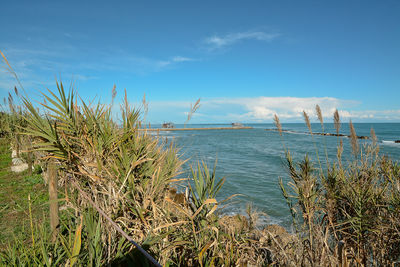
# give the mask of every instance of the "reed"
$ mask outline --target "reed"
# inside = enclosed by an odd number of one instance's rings
[[[184,127],[186,127],[186,125],[191,119],[194,114],[200,107],[200,97],[195,103],[193,106],[191,103],[190,108],[190,110],[189,110],[187,119],[184,124]]]
[[[350,132],[350,141],[352,149],[352,151],[355,157],[358,155],[359,151],[359,147],[358,140],[354,126],[351,120],[350,120],[349,124]]]
[[[400,164],[378,154],[378,147],[375,132],[371,131],[372,143],[365,143],[360,147],[357,140],[354,126],[350,120],[350,144],[354,158],[346,164],[342,163],[343,143],[341,138],[337,149],[337,159],[326,166],[326,170],[316,169],[308,157],[297,163],[290,157],[290,153],[286,153],[286,159],[290,178],[289,187],[285,186],[280,179],[280,184],[283,195],[287,202],[294,222],[296,237],[286,246],[277,251],[275,255],[283,265],[290,265],[294,263],[304,266],[387,266],[397,263],[400,257],[400,222],[399,218],[400,204]],[[340,129],[340,118],[337,109],[334,114],[334,122],[337,133]]]

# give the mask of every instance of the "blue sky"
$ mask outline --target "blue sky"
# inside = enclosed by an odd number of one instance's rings
[[[19,76],[28,94],[34,99],[46,88],[54,89],[56,77],[68,85],[72,80],[83,99],[91,99],[96,96],[104,102],[110,102],[112,86],[116,83],[118,94],[120,100],[126,87],[131,104],[139,104],[145,92],[149,105],[148,121],[154,123],[166,121],[184,122],[191,103],[200,98],[202,104],[191,123],[220,122],[271,122],[273,114],[277,113],[284,122],[300,121],[302,109],[312,113],[315,105],[319,104],[328,119],[335,108],[339,109],[344,120],[363,121],[400,121],[400,1],[283,1],[145,1],[141,3],[133,1],[62,1],[9,1],[2,3],[0,21],[2,28],[0,36],[0,47]],[[0,71],[0,98],[4,98],[16,83],[3,67]]]

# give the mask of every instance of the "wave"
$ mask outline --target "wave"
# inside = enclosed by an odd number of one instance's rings
[[[388,140],[383,140],[380,142],[384,145],[396,146],[400,146],[400,143],[398,141]]]

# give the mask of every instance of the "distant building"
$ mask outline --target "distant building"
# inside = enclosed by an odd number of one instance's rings
[[[235,122],[237,123],[233,123],[231,124],[232,126],[233,127],[243,127],[243,124],[241,123]]]

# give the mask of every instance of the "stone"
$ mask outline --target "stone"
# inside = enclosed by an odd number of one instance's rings
[[[12,158],[12,164],[15,165],[20,165],[26,163],[24,159],[20,158]]]
[[[282,245],[285,246],[290,242],[294,240],[295,236],[287,232],[287,230],[283,227],[279,225],[275,224],[270,224],[272,225],[268,225],[262,230],[264,238],[265,237],[267,237],[268,240],[270,235],[277,241]]]
[[[19,173],[24,171],[28,169],[28,164],[26,163],[21,164],[12,166],[11,167],[11,171],[14,172]]]
[[[249,225],[247,218],[245,216],[237,214],[238,215],[230,216],[224,216],[221,218],[220,218],[219,222],[223,227],[226,232],[231,232],[235,233],[236,232],[240,232],[246,229],[248,229]]]

